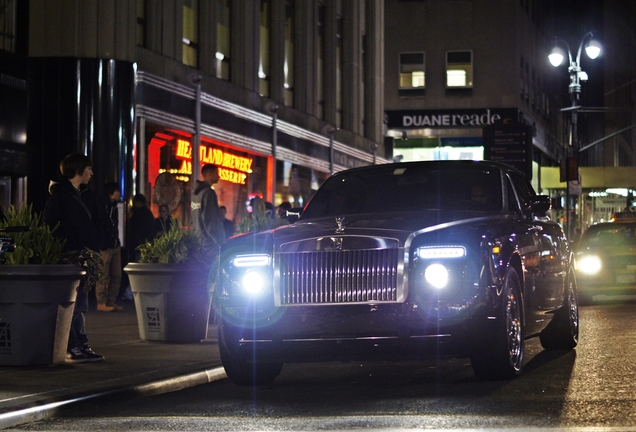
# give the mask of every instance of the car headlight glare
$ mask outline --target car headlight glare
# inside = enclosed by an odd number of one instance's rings
[[[429,265],[426,269],[424,274],[426,281],[434,287],[440,289],[445,287],[448,283],[448,271],[444,265],[437,263]]]
[[[255,254],[253,255],[242,255],[236,256],[233,260],[233,265],[236,267],[246,267],[265,266],[270,264],[270,256],[265,254]]]
[[[456,258],[460,258],[466,256],[466,249],[462,246],[428,246],[424,247],[419,247],[417,250],[417,254],[419,258],[426,259],[433,259]]]
[[[252,294],[256,294],[260,293],[263,289],[264,285],[264,280],[262,275],[257,272],[252,271],[245,274],[242,279],[241,284],[243,289],[248,293]]]
[[[577,260],[577,268],[581,273],[589,275],[595,275],[600,271],[602,267],[602,261],[598,256],[592,255],[581,257],[581,258]]]

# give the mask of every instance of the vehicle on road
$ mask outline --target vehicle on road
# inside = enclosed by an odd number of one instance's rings
[[[584,232],[576,246],[576,258],[577,276],[580,304],[592,304],[594,295],[609,295],[636,294],[636,213],[632,218],[620,217],[611,222],[605,222],[592,225]]]
[[[525,339],[538,336],[544,349],[572,349],[577,345],[579,320],[573,253],[560,226],[546,217],[551,203],[549,196],[537,195],[524,175],[507,165],[482,161],[429,161],[368,166],[340,172],[326,180],[294,223],[271,230],[233,237],[222,246],[219,278],[213,299],[218,316],[220,358],[231,381],[244,385],[273,383],[285,363],[298,362],[405,359],[447,355],[470,358],[475,375],[484,379],[511,379],[522,373]]]

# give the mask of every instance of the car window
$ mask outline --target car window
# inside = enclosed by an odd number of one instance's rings
[[[536,195],[536,194],[529,182],[525,178],[518,174],[511,171],[508,175],[512,183],[517,194],[519,200],[522,205],[527,202],[529,198]]]
[[[302,218],[337,216],[385,211],[412,211],[440,209],[468,210],[482,212],[500,212],[502,207],[502,198],[501,173],[497,168],[461,166],[446,167],[417,165],[409,166],[389,166],[340,174],[332,177],[325,182],[309,203],[303,214]]]
[[[608,225],[595,225],[589,228],[580,241],[580,247],[600,247],[629,246],[636,246],[636,224],[622,225],[606,224]]]

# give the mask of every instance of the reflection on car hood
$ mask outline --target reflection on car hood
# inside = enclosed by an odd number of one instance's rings
[[[415,212],[399,213],[391,212],[345,216],[341,218],[324,218],[308,220],[302,220],[294,224],[278,228],[274,232],[275,243],[279,244],[305,238],[313,238],[323,236],[376,236],[397,238],[402,246],[410,234],[419,231],[432,231],[446,228],[477,224],[505,218],[504,214],[486,214],[475,212],[439,211],[428,211],[426,212]]]

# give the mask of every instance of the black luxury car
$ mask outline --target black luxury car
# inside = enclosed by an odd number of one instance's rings
[[[219,278],[213,302],[218,315],[220,356],[230,381],[245,385],[271,383],[280,373],[284,363],[350,360],[412,359],[443,355],[469,357],[476,375],[485,379],[510,379],[522,373],[525,339],[538,335],[544,349],[572,349],[577,345],[579,323],[573,253],[560,226],[546,217],[551,198],[537,194],[523,175],[507,165],[480,161],[432,161],[378,165],[348,170],[332,175],[318,190],[295,223],[277,229],[234,237],[222,247]]]

